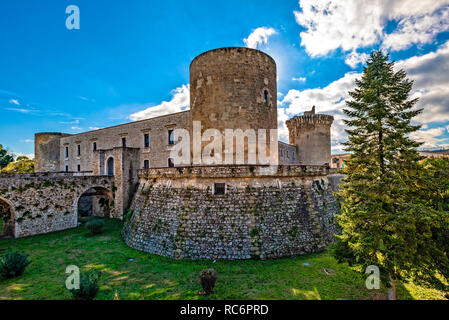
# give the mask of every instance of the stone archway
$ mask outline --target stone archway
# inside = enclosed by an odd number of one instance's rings
[[[76,204],[76,208],[79,220],[87,219],[92,216],[107,218],[111,218],[113,211],[113,199],[111,191],[103,187],[96,186],[89,189],[82,193],[78,199]]]
[[[14,212],[12,205],[5,199],[4,199],[0,197],[0,238],[14,238],[15,236]]]

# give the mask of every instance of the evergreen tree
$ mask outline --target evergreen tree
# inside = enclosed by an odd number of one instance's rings
[[[0,169],[1,169],[9,164],[11,162],[15,160],[11,154],[8,154],[7,150],[3,148],[3,147],[0,143]]]
[[[404,70],[395,71],[393,62],[389,62],[389,55],[385,55],[380,51],[376,51],[371,54],[360,80],[356,80],[356,89],[349,93],[351,98],[344,112],[349,119],[344,121],[348,126],[348,141],[344,143],[346,151],[352,152],[350,158],[346,161],[343,172],[346,176],[345,182],[337,195],[341,200],[341,215],[336,218],[341,229],[335,252],[337,259],[365,268],[370,265],[377,265],[380,269],[382,278],[389,286],[389,297],[395,300],[397,280],[421,279],[434,280],[443,273],[447,277],[447,270],[440,270],[447,262],[447,252],[436,251],[433,230],[440,230],[444,215],[427,204],[424,199],[419,197],[419,186],[423,179],[420,162],[421,158],[417,150],[420,144],[410,138],[410,134],[421,127],[412,124],[412,119],[423,111],[415,108],[417,100],[408,98],[414,82],[408,80]],[[431,264],[437,258],[441,263]]]

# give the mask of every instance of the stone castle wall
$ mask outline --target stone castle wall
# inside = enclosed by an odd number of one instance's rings
[[[278,151],[279,159],[279,164],[282,165],[293,165],[297,164],[296,156],[296,146],[294,145],[287,144],[283,142],[279,141],[278,147],[279,153]]]
[[[84,192],[93,187],[99,187],[110,190],[113,195],[115,189],[113,177],[87,176],[75,176],[71,174],[53,173],[43,173],[39,174],[0,174],[0,201],[8,204],[12,209],[14,224],[14,235],[16,238],[58,231],[76,227],[78,222],[77,213],[77,207],[78,201]],[[114,205],[112,202],[110,205],[112,209]]]
[[[132,205],[133,215],[125,224],[122,234],[125,241],[130,247],[148,252],[179,259],[244,259],[255,258],[266,259],[298,255],[322,250],[333,241],[336,230],[332,220],[338,209],[327,175],[329,171],[327,167],[311,166],[280,166],[276,167],[248,166],[230,166],[226,167],[202,167],[159,169],[152,169],[140,172],[140,186]],[[226,194],[222,195],[213,194],[217,183],[226,183]]]
[[[60,165],[61,161],[60,154],[60,139],[64,137],[70,136],[69,134],[59,133],[36,133],[35,136],[35,172],[55,172],[60,171]]]
[[[148,159],[151,167],[166,167],[170,152],[170,146],[168,143],[168,130],[179,128],[190,130],[190,111],[185,111],[176,113],[106,128],[73,135],[63,134],[39,133],[35,135],[35,152],[37,165],[34,172],[64,172],[68,166],[68,172],[77,172],[80,164],[80,171],[85,172],[93,172],[98,162],[95,162],[94,142],[98,151],[122,147],[122,138],[126,138],[126,146],[140,149],[139,160],[139,164],[135,169],[143,168],[144,161]],[[144,134],[149,134],[150,138],[150,142],[149,147],[145,147],[144,140]],[[78,144],[80,147],[80,155],[78,155]],[[68,149],[68,156],[66,156],[66,146]]]

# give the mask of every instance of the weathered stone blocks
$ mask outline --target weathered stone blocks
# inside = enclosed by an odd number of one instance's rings
[[[266,176],[266,167],[258,166],[229,166],[227,167],[201,167],[165,169],[152,169],[141,172],[140,186],[132,205],[133,214],[130,220],[126,222],[122,234],[125,241],[131,247],[148,252],[180,259],[247,259],[254,258],[267,259],[298,255],[322,250],[333,241],[337,230],[333,222],[333,217],[339,210],[327,177],[328,167],[282,166],[273,168],[270,175]],[[213,192],[215,183],[226,183],[226,194],[216,196]]]

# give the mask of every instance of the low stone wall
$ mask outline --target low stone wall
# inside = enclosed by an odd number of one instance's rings
[[[130,247],[148,252],[179,259],[247,259],[254,258],[267,259],[298,255],[323,250],[333,241],[337,230],[333,222],[334,216],[339,210],[327,177],[329,169],[323,166],[224,166],[220,167],[196,167],[151,169],[140,172],[140,186],[132,204],[133,215],[126,223],[121,235]],[[215,183],[225,183],[227,192],[223,195],[214,194]]]
[[[85,191],[93,187],[102,187],[109,190],[114,190],[114,181],[113,177],[100,176],[75,176],[69,173],[39,173],[35,174],[0,174],[0,200],[7,203],[12,209],[14,225],[14,234],[16,238],[57,231],[75,227],[77,226],[77,204],[80,197]]]

